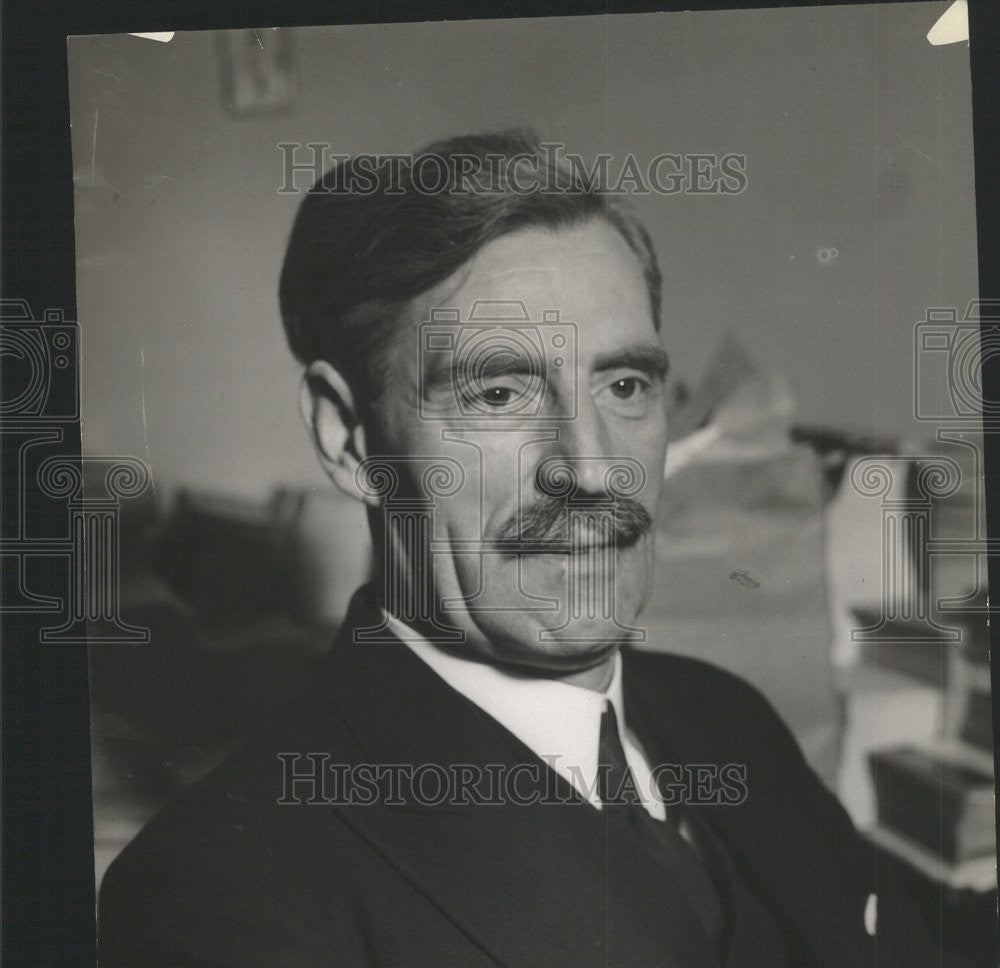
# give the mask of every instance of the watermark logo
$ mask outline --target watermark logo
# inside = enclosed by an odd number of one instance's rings
[[[871,456],[855,463],[850,483],[859,494],[879,500],[881,509],[881,593],[879,613],[872,624],[852,629],[853,641],[887,644],[953,644],[962,642],[966,629],[958,617],[985,613],[989,607],[979,593],[985,588],[987,557],[1000,549],[997,543],[986,538],[982,438],[1000,431],[1000,404],[983,398],[982,364],[1000,358],[1000,300],[975,300],[961,313],[956,307],[930,308],[914,328],[913,417],[935,431],[933,452]],[[962,585],[963,593],[944,587]]]
[[[940,425],[965,425],[975,427],[981,418],[984,430],[993,431],[1000,429],[1000,402],[983,399],[982,364],[1000,357],[1000,300],[970,301],[962,317],[955,307],[929,309],[924,320],[916,325],[914,331],[914,412],[916,419]]]
[[[49,309],[37,320],[25,300],[3,300],[0,324],[0,359],[4,368],[0,392],[0,428],[5,462],[16,471],[17,499],[14,513],[6,515],[0,545],[4,595],[2,606],[4,613],[52,615],[52,622],[39,630],[40,641],[47,644],[148,643],[150,630],[125,623],[119,612],[120,501],[140,496],[150,484],[150,471],[143,461],[129,456],[77,456],[67,453],[70,433],[79,417],[78,357],[80,336],[76,322],[66,320],[61,310]],[[37,575],[45,575],[42,585],[67,588],[65,598],[37,592]],[[42,501],[29,501],[29,494],[41,496]]]
[[[328,173],[321,190],[329,194],[360,195],[376,194],[401,195],[412,189],[421,195],[514,193],[553,195],[598,190],[611,195],[662,195],[728,196],[742,194],[748,186],[747,157],[740,153],[684,153],[662,152],[644,159],[630,152],[621,154],[600,153],[588,162],[581,154],[567,151],[562,143],[542,142],[538,154],[431,154],[340,154],[328,142],[281,142],[277,146],[282,168],[278,194],[298,194],[311,190]]]
[[[432,310],[429,321],[419,326],[420,372],[421,376],[420,415],[423,420],[451,419],[456,410],[465,418],[483,418],[492,424],[497,420],[520,421],[540,414],[550,371],[565,370],[572,382],[572,392],[551,419],[571,420],[576,417],[577,330],[574,324],[562,322],[558,310],[544,311],[540,322],[533,322],[523,301],[476,300],[465,322],[457,309],[439,308]],[[494,388],[490,381],[502,373],[512,378],[508,385]]]
[[[651,769],[647,782],[638,782],[628,772],[616,790],[608,781],[609,766],[599,766],[594,776],[586,777],[578,764],[564,764],[561,754],[544,755],[537,761],[513,763],[343,763],[327,752],[285,752],[277,753],[281,773],[278,805],[359,807],[384,806],[438,808],[443,807],[548,806],[581,805],[601,803],[605,806],[646,806],[657,802],[668,808],[699,806],[738,806],[746,803],[749,795],[749,772],[745,763],[658,763]]]

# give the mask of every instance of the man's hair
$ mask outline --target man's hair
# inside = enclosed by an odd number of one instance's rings
[[[292,354],[303,364],[325,359],[348,380],[363,419],[386,385],[385,359],[391,336],[410,301],[451,276],[487,244],[511,232],[530,227],[562,228],[600,217],[616,229],[640,261],[648,288],[654,325],[659,329],[661,277],[651,239],[642,225],[617,198],[541,145],[529,130],[458,137],[431,144],[412,157],[357,156],[334,165],[317,181],[301,204],[291,232],[278,289],[283,323]]]

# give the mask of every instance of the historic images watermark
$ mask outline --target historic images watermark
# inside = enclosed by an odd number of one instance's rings
[[[405,194],[404,181],[423,195],[452,194],[462,195],[507,192],[526,194],[552,194],[596,190],[615,195],[740,195],[748,186],[747,156],[739,153],[659,153],[643,161],[631,152],[620,155],[598,154],[589,163],[578,153],[568,152],[560,142],[541,142],[540,158],[526,154],[477,155],[456,153],[444,158],[432,152],[420,154],[340,154],[327,142],[285,142],[277,144],[281,163],[280,194],[297,194],[309,190],[335,164],[321,190],[334,194]]]
[[[851,630],[853,641],[888,644],[961,643],[965,631],[956,616],[987,613],[988,602],[980,593],[986,586],[987,556],[1000,550],[996,540],[989,540],[985,531],[983,437],[1000,431],[1000,405],[983,397],[982,362],[1000,356],[1000,300],[971,301],[962,314],[956,307],[930,308],[914,328],[913,412],[916,419],[934,431],[935,449],[924,453],[875,455],[858,460],[851,473],[851,485],[862,495],[881,500],[881,608],[873,624]],[[966,594],[950,594],[939,587],[938,572],[962,570]],[[949,501],[958,501],[962,514],[949,513]]]
[[[79,327],[58,309],[48,309],[38,319],[24,300],[3,300],[0,322],[0,355],[3,365],[0,436],[6,461],[16,468],[17,492],[16,513],[6,516],[0,547],[4,612],[52,616],[38,633],[42,644],[148,643],[149,629],[128,624],[120,615],[120,545],[119,522],[121,501],[141,496],[152,480],[144,461],[131,456],[76,456],[68,451],[68,437],[79,418]],[[36,592],[37,583],[47,588],[66,587],[65,598]]]
[[[562,805],[594,801],[600,789],[609,792],[603,803],[614,805],[641,805],[658,802],[667,807],[694,806],[739,806],[748,800],[749,771],[745,764],[659,763],[652,769],[648,783],[639,783],[628,772],[617,789],[608,790],[609,766],[598,766],[596,776],[589,781],[574,763],[566,769],[573,778],[573,789],[561,782],[556,771],[561,755],[547,755],[534,762],[481,764],[473,763],[345,763],[337,761],[330,752],[278,752],[281,775],[279,805],[340,806],[511,806]]]
[[[552,308],[533,321],[523,301],[477,300],[465,318],[456,308],[434,308],[418,329],[420,385],[418,415],[437,446],[435,454],[372,457],[360,462],[357,473],[358,489],[378,503],[382,519],[375,538],[383,542],[381,584],[386,612],[406,627],[387,619],[379,626],[354,630],[357,643],[392,641],[416,628],[420,637],[447,645],[464,644],[466,633],[450,625],[443,614],[456,605],[473,614],[492,612],[548,613],[558,618],[537,630],[538,642],[593,644],[609,641],[645,641],[646,631],[619,618],[619,604],[631,579],[620,575],[619,554],[651,537],[653,516],[638,499],[649,479],[642,462],[624,455],[581,454],[561,443],[579,417],[577,327]],[[438,598],[437,570],[457,556],[478,566],[475,592],[459,602]],[[525,576],[526,564],[536,555],[563,557],[566,577],[557,595],[541,593]],[[516,585],[505,594],[490,594],[487,562],[512,561],[517,569]],[[483,497],[486,485],[516,497],[506,519],[489,521]],[[467,507],[464,533],[446,532],[439,518],[444,502]],[[666,354],[650,351],[647,358],[630,362],[653,382],[666,374]],[[499,447],[512,456],[507,462],[494,459]],[[553,404],[553,384],[558,382],[558,405]],[[627,377],[638,384],[643,376]]]

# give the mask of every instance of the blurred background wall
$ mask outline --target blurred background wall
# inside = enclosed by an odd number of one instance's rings
[[[215,37],[180,33],[164,44],[129,36],[76,37],[68,40],[77,200],[78,315],[82,325],[84,450],[146,456],[161,497],[180,484],[263,498],[275,484],[323,485],[296,412],[297,370],[284,345],[275,295],[283,250],[300,195],[278,193],[284,174],[279,142],[326,142],[334,152],[401,152],[456,133],[522,123],[584,155],[632,152],[642,163],[661,153],[745,153],[748,185],[738,196],[636,196],[632,201],[653,234],[665,273],[665,340],[679,375],[695,384],[725,331],[734,330],[759,366],[790,377],[798,402],[797,420],[883,437],[921,435],[912,413],[912,328],[930,306],[963,306],[977,294],[968,45],[930,46],[925,35],[947,4],[938,3],[301,29],[293,31],[294,105],[283,115],[238,120],[225,111]],[[822,249],[837,249],[837,257],[821,261]]]

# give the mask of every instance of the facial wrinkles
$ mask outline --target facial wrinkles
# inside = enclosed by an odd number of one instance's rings
[[[534,655],[544,665],[548,653],[591,653],[585,644],[601,624],[581,627],[584,636],[575,644],[572,631],[559,633],[561,616],[530,609],[533,594],[565,601],[571,561],[592,562],[580,572],[590,584],[612,557],[621,579],[621,620],[629,624],[645,595],[652,550],[650,496],[643,502],[609,493],[593,473],[573,497],[543,493],[536,476],[539,461],[613,460],[617,454],[663,466],[656,454],[658,429],[649,422],[625,423],[604,410],[605,396],[594,396],[610,378],[600,363],[623,347],[655,339],[643,300],[644,282],[621,244],[600,226],[601,245],[588,235],[595,227],[583,226],[560,233],[527,232],[520,238],[501,239],[457,273],[417,299],[402,319],[394,349],[395,379],[386,389],[391,412],[393,452],[402,465],[415,454],[414,473],[436,457],[461,465],[467,486],[435,505],[435,535],[452,543],[452,554],[439,553],[433,559],[436,593],[449,603],[448,622],[463,628],[482,654]],[[504,419],[491,427],[481,415],[474,420],[440,387],[432,393],[424,378],[451,363],[448,350],[436,358],[421,352],[421,324],[434,322],[433,309],[459,310],[458,328],[466,325],[478,300],[522,301],[529,319],[509,320],[512,325],[540,323],[543,311],[559,310],[561,323],[577,327],[575,367],[545,370],[549,400],[544,410],[520,420]],[[577,433],[558,419],[570,404],[587,409]],[[556,635],[544,645],[539,629],[553,625]],[[410,570],[427,572],[428,560],[409,561]],[[420,477],[407,474],[411,488],[419,489]],[[570,435],[553,444],[552,430]],[[458,602],[477,601],[467,613]],[[423,407],[430,399],[432,408],[425,420]]]

